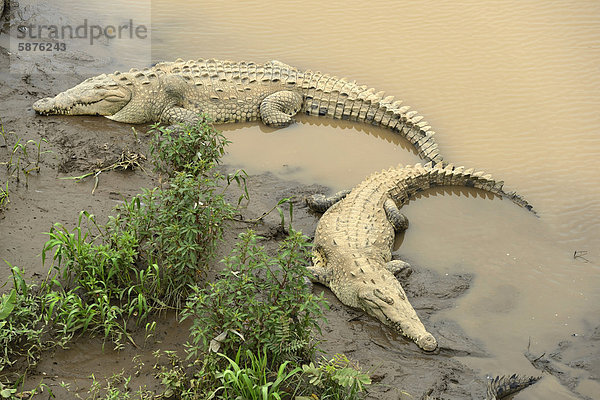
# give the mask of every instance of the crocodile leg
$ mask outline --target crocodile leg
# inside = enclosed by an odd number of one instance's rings
[[[313,276],[309,278],[312,282],[319,283],[328,287],[330,282],[331,277],[331,273],[330,269],[326,267],[326,262],[323,257],[319,249],[314,249],[313,254],[313,265],[306,268]]]
[[[284,90],[276,92],[264,98],[260,105],[260,115],[262,120],[266,125],[277,128],[285,127],[292,123],[292,117],[301,109],[303,101],[302,95],[298,93]]]
[[[307,198],[306,202],[309,208],[314,211],[323,213],[333,205],[341,200],[347,196],[352,190],[344,190],[338,192],[331,196],[327,197],[322,194],[315,194]]]
[[[384,203],[384,208],[389,221],[393,225],[395,232],[401,232],[405,231],[408,227],[408,219],[402,214],[394,201],[388,198]]]
[[[175,106],[164,110],[161,114],[160,120],[164,123],[170,125],[174,125],[180,123],[191,125],[195,124],[199,121],[199,117],[197,113],[193,111],[180,107]]]
[[[399,279],[403,280],[409,277],[412,273],[412,269],[409,263],[401,260],[392,260],[385,264],[385,268]]]

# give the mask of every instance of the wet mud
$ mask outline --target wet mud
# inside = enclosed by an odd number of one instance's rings
[[[557,379],[560,384],[568,388],[571,392],[577,394],[581,399],[591,400],[596,398],[600,392],[600,360],[598,356],[600,345],[600,326],[594,327],[582,334],[574,335],[558,343],[555,348],[542,352],[529,348],[525,355],[535,368]]]

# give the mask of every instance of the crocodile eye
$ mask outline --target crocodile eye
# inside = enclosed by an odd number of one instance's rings
[[[373,292],[374,295],[381,300],[390,305],[394,304],[394,300],[390,297],[384,294],[381,290],[377,289],[374,289]]]

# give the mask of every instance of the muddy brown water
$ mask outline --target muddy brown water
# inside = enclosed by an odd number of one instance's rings
[[[438,313],[433,319],[454,319],[469,337],[481,342],[491,357],[463,357],[463,361],[482,373],[536,372],[522,354],[530,344],[532,350],[549,348],[574,334],[583,335],[599,324],[600,310],[600,112],[600,3],[592,1],[553,3],[543,1],[465,2],[379,2],[241,1],[198,3],[152,0],[152,61],[209,57],[260,62],[276,59],[295,66],[345,76],[399,98],[425,116],[436,132],[442,154],[448,162],[486,170],[531,201],[538,213],[538,218],[509,202],[467,190],[427,192],[403,208],[411,223],[398,251],[404,258],[443,274],[464,273],[476,276],[469,291],[451,309]],[[353,186],[372,172],[395,165],[420,161],[406,141],[382,129],[319,118],[299,116],[295,125],[279,131],[256,124],[220,126],[232,142],[225,162],[254,174],[269,171],[282,178],[329,186],[332,191]],[[122,43],[114,48],[94,50],[110,56],[110,67],[146,66],[146,58],[139,56],[139,66],[132,50]],[[57,13],[71,13],[74,17],[88,15],[92,5],[61,0],[53,3]],[[556,390],[556,382],[548,378],[521,398],[545,398]],[[600,384],[587,378],[580,386],[581,393],[598,399]],[[148,1],[129,1],[128,15],[148,15]],[[106,19],[123,18],[123,13],[105,11]],[[585,258],[574,258],[575,251],[586,251]]]

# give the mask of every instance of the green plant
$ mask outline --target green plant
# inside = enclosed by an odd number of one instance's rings
[[[6,147],[7,145],[6,134],[3,123],[1,116],[0,119],[0,136],[3,138],[4,144],[0,146],[1,147]]]
[[[20,171],[24,173],[27,180],[29,175],[32,172],[39,172],[40,169],[39,164],[42,154],[52,152],[50,151],[41,151],[41,142],[48,142],[42,138],[38,143],[34,140],[29,140],[23,144],[18,137],[10,153],[9,161],[6,163],[7,167],[7,172],[11,177],[16,171],[16,181],[20,182]],[[35,162],[31,162],[28,147],[28,145],[32,144],[37,148]]]
[[[238,198],[237,205],[239,206],[244,199],[249,200],[249,195],[246,182],[247,174],[244,170],[238,170],[233,173],[229,173],[227,176],[227,188],[234,180],[240,188],[241,187],[243,191]]]
[[[17,390],[16,388],[12,388],[6,387],[1,381],[0,383],[0,398],[5,399],[13,399],[17,398],[15,394],[16,394]]]
[[[5,185],[5,188],[0,187],[0,211],[5,208],[10,202],[8,184],[9,186],[8,180]]]
[[[371,380],[368,374],[362,372],[360,367],[357,363],[350,361],[344,354],[335,354],[333,359],[321,361],[317,367],[312,362],[302,366],[303,373],[309,384],[321,392],[321,399],[332,399],[349,400],[358,398],[359,394],[364,391],[365,386],[371,384]]]
[[[34,397],[39,394],[43,393],[46,389],[48,394],[48,399],[55,397],[51,389],[41,380],[33,389],[24,391],[19,391],[18,387],[20,386],[22,382],[18,382],[14,384],[10,385],[5,384],[0,381],[0,399],[8,399],[12,400],[25,399],[29,399]],[[24,376],[22,376],[20,380],[24,380]]]
[[[166,303],[179,306],[187,295],[189,286],[194,284],[204,275],[222,237],[222,220],[232,217],[235,209],[226,202],[222,194],[217,193],[220,174],[216,173],[205,176],[187,172],[178,172],[170,182],[170,187],[157,193],[157,201],[148,207],[147,214],[152,221],[142,238],[146,243],[147,254],[152,263],[157,264],[165,274],[164,290]]]
[[[16,181],[19,182],[20,178],[20,166],[21,158],[20,151],[23,147],[21,143],[20,144],[21,139],[17,139],[17,140],[10,152],[9,160],[6,164],[7,168],[7,173],[9,176],[13,176],[14,172],[17,172]],[[17,162],[15,167],[14,162]]]
[[[283,210],[280,206],[284,204],[288,204],[288,209],[289,221],[288,225],[289,229],[292,229],[293,215],[293,203],[292,201],[293,197],[288,198],[284,198],[279,200],[272,208],[265,212],[259,217],[251,220],[245,221],[252,223],[258,222],[275,210],[277,210],[280,217],[280,226],[284,232],[286,228],[285,223],[285,215]]]
[[[42,142],[48,143],[46,139],[42,138],[37,142],[31,139],[26,142],[25,144],[21,144],[20,147],[22,153],[27,164],[21,168],[25,176],[26,182],[26,187],[28,187],[29,176],[33,172],[40,172],[40,168],[39,163],[40,163],[41,155],[47,153],[53,152],[49,150],[43,151],[41,150],[41,146]],[[35,149],[36,147],[36,153],[34,161],[31,161],[28,151],[28,146],[32,143]]]
[[[34,140],[29,140],[25,143],[12,131],[6,132],[1,117],[0,119],[0,135],[3,139],[3,143],[0,147],[8,148],[8,155],[7,160],[0,163],[6,166],[6,180],[4,187],[0,187],[0,211],[6,208],[10,201],[9,196],[9,183],[13,178],[18,185],[21,179],[21,172],[23,172],[25,179],[25,186],[28,187],[29,177],[32,172],[39,172],[40,168],[39,165],[42,154],[52,152],[48,150],[46,151],[41,151],[41,142],[47,142],[46,139],[41,139],[38,143]],[[36,149],[36,154],[35,163],[31,161],[28,147],[32,143]],[[15,141],[13,145],[9,146],[9,142],[8,137],[11,133]]]
[[[16,290],[12,289],[9,295],[3,294],[0,301],[0,321],[4,320],[10,315],[13,310],[15,306],[16,300]]]
[[[256,400],[278,400],[290,398],[290,393],[283,391],[281,387],[285,384],[290,385],[290,379],[303,370],[298,367],[288,370],[289,361],[285,361],[276,369],[276,373],[271,373],[268,367],[267,354],[266,350],[259,351],[256,355],[249,350],[246,350],[246,362],[244,366],[240,366],[241,347],[238,351],[234,360],[223,354],[218,354],[229,362],[229,367],[215,376],[220,380],[222,385],[213,392],[215,394],[221,390],[221,397],[225,399]]]
[[[10,179],[15,179],[16,183],[20,183],[21,175],[21,171],[25,175],[25,186],[28,187],[30,173],[40,171],[39,163],[43,154],[53,152],[49,150],[42,151],[41,146],[42,142],[47,143],[47,140],[43,138],[37,141],[31,139],[23,143],[21,139],[12,131],[6,132],[1,117],[0,119],[0,135],[4,142],[0,147],[9,147],[9,152],[8,160],[0,163],[5,165],[7,175],[5,188],[0,188],[0,210],[9,202],[8,197],[8,187]],[[32,162],[28,146],[33,145],[36,151],[35,158]],[[15,141],[13,145],[9,146],[9,142],[7,138],[11,133]]]
[[[99,225],[93,215],[82,211],[75,227],[70,230],[57,223],[50,230],[42,254],[43,263],[52,260],[48,275],[38,290],[27,284],[20,270],[12,267],[15,289],[2,297],[0,306],[0,344],[4,350],[1,369],[6,365],[12,365],[17,357],[25,357],[34,365],[42,349],[58,345],[63,346],[77,334],[88,332],[100,334],[120,349],[128,339],[135,345],[126,327],[133,322],[146,327],[146,341],[155,331],[156,323],[147,319],[150,315],[171,306],[177,307],[188,296],[190,289],[206,271],[221,237],[223,220],[232,217],[234,208],[225,201],[221,187],[223,182],[243,184],[247,199],[244,171],[225,177],[214,169],[227,140],[205,123],[187,130],[185,135],[169,136],[166,143],[157,142],[155,153],[171,172],[167,184],[143,193],[124,203],[104,226]],[[175,368],[173,364],[161,377],[166,385],[180,386],[182,393],[199,393],[198,388],[203,378],[197,375],[188,379],[183,367]],[[126,379],[124,391],[111,380],[103,388],[95,378],[90,389],[88,398],[129,398]],[[195,162],[184,162],[183,152],[192,142],[197,145]],[[21,154],[29,161],[27,150],[18,140],[11,154],[18,164]],[[41,334],[49,333],[53,341],[42,343]],[[41,151],[39,142],[37,146],[37,167]],[[156,142],[165,139],[157,135]],[[14,172],[11,158],[10,169]]]
[[[154,368],[159,370],[157,377],[161,380],[161,384],[166,388],[162,394],[162,396],[166,398],[170,398],[174,396],[183,398],[182,393],[189,390],[190,383],[188,379],[184,368],[182,365],[181,361],[174,352],[165,351],[165,353],[168,357],[170,362],[167,366],[159,366],[158,361],[160,357],[160,350],[156,352],[155,357],[157,361]]]
[[[70,231],[60,224],[55,224],[50,231],[42,255],[43,263],[52,255],[52,269],[43,285],[43,307],[45,319],[57,327],[62,337],[67,339],[78,332],[98,332],[121,348],[124,337],[133,342],[126,329],[127,322],[133,320],[138,325],[154,312],[172,306],[178,308],[188,294],[190,285],[195,284],[208,268],[222,234],[222,222],[233,215],[234,209],[217,190],[225,178],[213,169],[223,151],[226,142],[220,134],[205,123],[186,129],[185,135],[175,136],[166,131],[166,139],[157,135],[154,156],[176,170],[166,187],[146,191],[123,204],[104,226],[98,225],[93,215],[81,211],[77,226]],[[190,141],[194,143],[204,143],[218,148],[198,148],[195,154],[200,155],[196,161],[183,164],[181,157]],[[152,323],[145,323],[149,336],[154,330]],[[182,150],[173,153],[173,148]]]
[[[150,149],[153,163],[157,172],[164,173],[172,177],[178,172],[186,171],[191,172],[202,170],[204,165],[218,162],[225,153],[225,146],[230,142],[218,131],[213,127],[205,116],[200,116],[200,120],[194,125],[179,125],[175,131],[171,129],[153,125],[152,130],[155,139],[151,142]]]
[[[204,275],[222,237],[223,220],[233,216],[234,209],[217,190],[221,176],[216,173],[205,176],[199,176],[186,172],[179,172],[173,179],[168,188],[147,190],[129,202],[125,202],[116,216],[109,219],[108,230],[117,237],[124,232],[130,232],[137,241],[137,250],[142,262],[152,266],[159,274],[159,278],[148,284],[152,291],[164,304],[179,307],[189,292],[189,286],[194,284]]]
[[[243,174],[237,173],[226,178],[214,168],[224,153],[224,147],[228,142],[221,133],[217,131],[203,119],[194,126],[182,126],[179,134],[163,128],[154,128],[155,136],[151,144],[151,152],[156,171],[166,173],[170,178],[166,187],[147,190],[122,207],[119,214],[109,222],[110,229],[131,230],[138,239],[139,251],[147,261],[161,270],[162,286],[154,288],[166,304],[179,307],[188,294],[189,286],[194,284],[204,275],[222,237],[222,223],[233,216],[234,208],[226,202],[221,187],[227,179],[226,188],[231,182],[246,183]]]
[[[262,348],[272,363],[279,364],[284,361],[309,359],[315,349],[311,337],[312,329],[319,330],[318,321],[324,318],[322,309],[327,305],[322,297],[314,296],[305,282],[309,272],[305,268],[310,251],[309,238],[293,230],[287,239],[282,242],[276,256],[270,258],[263,247],[257,245],[258,236],[252,231],[240,234],[240,239],[231,255],[224,259],[225,267],[218,280],[202,289],[196,286],[182,313],[183,319],[192,318],[192,325],[190,329],[190,341],[187,345],[188,358],[197,359],[203,354],[205,367],[214,371],[219,360],[216,356],[217,351],[231,357],[241,348],[243,358],[247,349],[256,354]]]
[[[123,370],[109,377],[104,379],[104,384],[92,374],[88,377],[93,381],[87,391],[87,396],[83,398],[80,394],[75,393],[76,397],[82,400],[108,400],[151,399],[155,398],[153,393],[141,387],[133,393],[130,387],[131,376],[126,376]],[[61,386],[70,392],[69,384],[61,383]]]
[[[27,366],[35,365],[44,346],[41,339],[45,326],[41,317],[39,301],[34,290],[35,286],[25,282],[22,270],[7,263],[13,276],[13,288],[10,293],[3,295],[0,307],[0,372],[20,359],[25,361]]]
[[[149,305],[154,297],[151,291],[151,282],[159,280],[158,273],[152,266],[141,268],[136,267],[137,255],[137,240],[131,233],[126,231],[105,231],[97,225],[94,216],[86,212],[81,212],[79,218],[78,225],[70,232],[59,224],[55,224],[48,234],[50,238],[45,244],[42,254],[42,261],[45,262],[48,253],[53,252],[53,269],[42,286],[44,292],[43,303],[44,317],[48,322],[52,321],[64,337],[68,337],[79,331],[103,332],[105,339],[109,339],[120,346],[123,335],[132,340],[126,332],[126,318],[135,318],[138,322],[145,319],[150,311]],[[97,237],[102,237],[107,243],[95,244],[91,234],[90,226],[98,231]],[[87,221],[88,229],[82,223]]]
[[[41,146],[42,142],[47,143],[47,139],[43,138],[41,140],[37,142],[33,140],[30,140],[26,143],[31,143],[35,145],[37,147],[35,164],[35,168],[39,171],[39,165],[41,157],[41,155],[46,153],[50,153],[53,152],[49,150],[43,151],[41,150]]]

